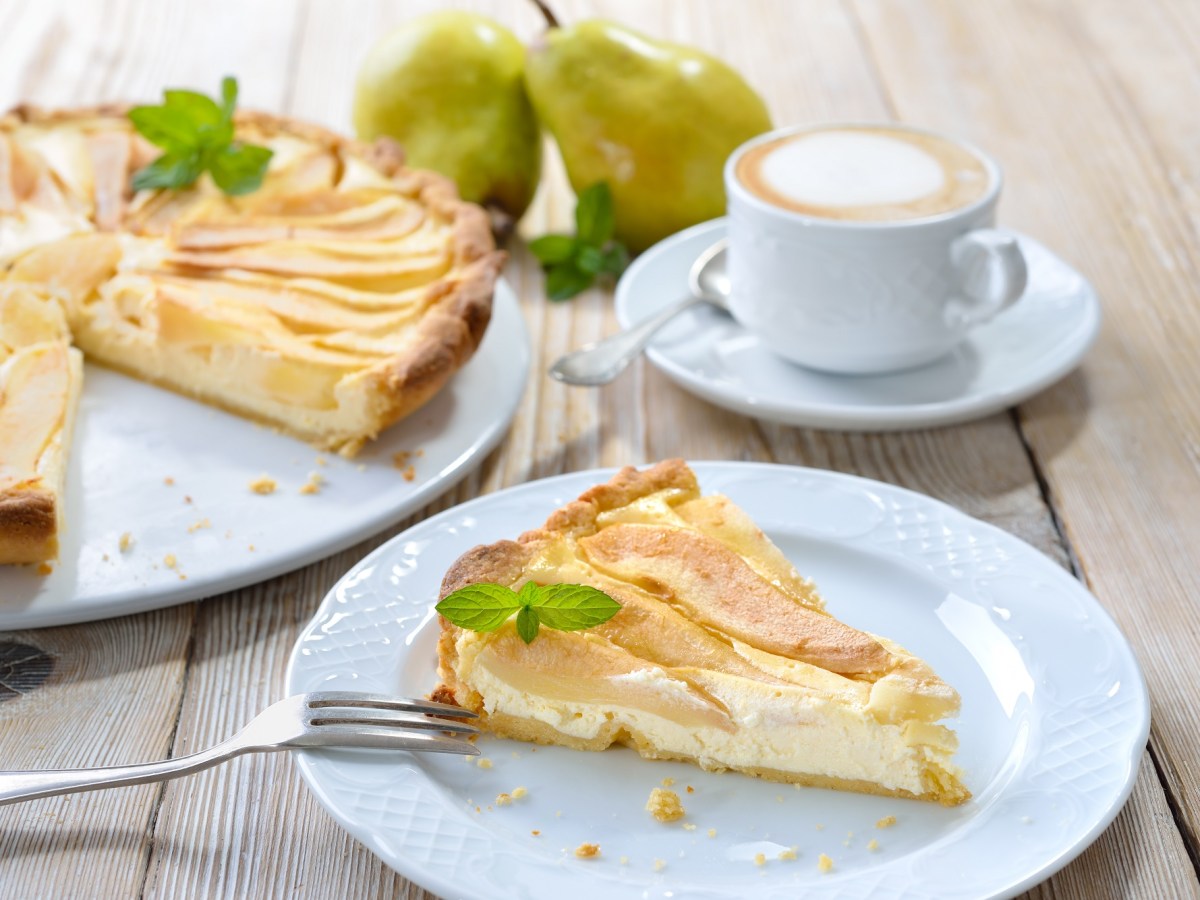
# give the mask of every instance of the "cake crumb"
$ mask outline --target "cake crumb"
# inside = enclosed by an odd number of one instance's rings
[[[169,553],[165,555],[163,562],[168,569],[176,569],[178,561],[174,553]]]
[[[478,768],[488,770],[493,768],[493,763],[488,757],[478,757],[475,762]]]
[[[653,870],[656,872],[661,872],[666,866],[666,861],[662,859],[656,858],[653,862]]]
[[[875,824],[875,828],[882,829],[888,828],[896,824],[897,820],[894,815],[889,815],[879,819]],[[852,832],[849,836],[853,836]]]
[[[307,482],[299,488],[299,493],[303,495],[311,495],[319,493],[325,481],[324,477],[319,473],[314,471],[309,473]]]
[[[49,575],[53,572],[53,566],[48,563],[43,561],[37,566],[37,574],[44,576]]]
[[[755,855],[754,860],[755,865],[760,867],[766,865],[766,858],[765,854],[761,852]]]
[[[834,862],[828,855],[821,853],[818,858],[818,869],[821,873],[826,874],[832,871],[834,867]]]
[[[867,845],[867,850],[874,852],[879,849],[879,844],[877,839],[871,839]]]
[[[475,805],[475,812],[481,814],[482,810],[481,807],[477,805],[476,807]]]
[[[629,864],[629,857],[626,855],[622,855],[619,859],[619,863],[624,866]]]
[[[778,803],[783,803],[785,798],[781,795],[776,795],[775,800]]]
[[[328,465],[327,457],[321,456],[317,456],[315,461],[316,465],[324,467]]]
[[[788,861],[798,859],[798,847],[794,846],[779,852],[778,859]]]
[[[651,792],[644,809],[657,820],[664,823],[675,821],[685,816],[685,810],[681,804],[679,796],[675,792],[655,787]]]
[[[402,476],[406,482],[410,482],[414,481],[416,476],[415,467],[409,464],[402,472]]]
[[[530,835],[537,837],[541,835],[541,831],[539,830],[532,830]]]
[[[695,831],[698,827],[693,823],[683,823],[682,828],[686,831]]]
[[[563,814],[561,810],[557,810],[555,813],[555,818],[562,818]]]
[[[815,830],[820,831],[824,830],[825,826],[821,823],[817,823],[814,827],[815,827]]]
[[[356,466],[356,470],[360,472],[366,472],[366,465],[363,463],[357,463]]]
[[[676,782],[675,778],[670,777],[666,777],[662,779],[661,784],[665,788],[669,788],[673,786]]]
[[[268,495],[274,493],[277,488],[277,482],[272,478],[264,474],[255,480],[250,482],[248,486],[251,491],[260,495]]]
[[[134,543],[134,540],[130,532],[124,532],[120,537],[118,542],[119,550],[123,553],[128,552],[132,547]]]
[[[524,798],[528,792],[526,788],[522,786],[520,786],[511,790],[511,795],[514,800],[518,800]]]
[[[582,843],[574,851],[575,856],[582,859],[590,859],[598,857],[601,852],[600,845],[593,843]]]
[[[164,485],[168,486],[172,486],[176,483],[173,477],[168,476],[164,478]]]
[[[183,499],[185,504],[191,505],[193,502],[191,495],[185,495]]]
[[[187,528],[189,533],[194,533],[199,530],[204,529],[211,528],[211,521],[207,518],[203,518]]]
[[[686,788],[686,792],[689,794],[694,793],[695,790],[693,786],[687,784]]]
[[[717,828],[709,828],[706,835],[710,838],[715,838],[717,835]]]
[[[105,552],[102,556],[102,560],[106,562],[110,560],[109,554]]]
[[[512,795],[506,792],[499,793],[495,800],[495,806],[507,806],[512,804],[513,800]]]
[[[247,548],[249,552],[255,552],[256,548],[254,544],[249,544]]]

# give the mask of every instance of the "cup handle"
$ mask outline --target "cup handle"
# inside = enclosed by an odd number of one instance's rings
[[[1025,291],[1028,278],[1026,262],[1016,239],[1009,234],[990,228],[972,230],[958,238],[950,246],[951,262],[958,275],[959,295],[947,308],[948,324],[962,328],[969,328],[987,321],[1017,301]]]

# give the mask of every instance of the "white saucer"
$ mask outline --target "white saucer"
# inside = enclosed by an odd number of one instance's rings
[[[497,898],[787,900],[801,896],[969,899],[1011,897],[1047,878],[1087,847],[1115,817],[1131,791],[1150,728],[1147,689],[1132,650],[1108,614],[1077,579],[1024,542],[930,498],[886,484],[828,471],[742,462],[694,463],[703,491],[724,493],[746,510],[797,567],[817,582],[831,612],[853,626],[883,633],[927,660],[962,696],[962,714],[950,723],[962,741],[956,759],[975,798],[958,807],[784,785],[674,762],[647,762],[627,748],[591,753],[483,737],[478,744],[491,765],[481,768],[464,757],[345,750],[300,751],[296,759],[303,778],[335,820],[405,877],[442,896],[478,900]],[[576,472],[491,493],[418,523],[359,562],[332,589],[294,647],[285,679],[286,693],[349,689],[423,697],[436,685],[436,643],[441,630],[433,606],[445,571],[470,547],[517,535],[612,472]],[[688,818],[666,826],[645,813],[646,798],[665,776],[676,779]],[[572,851],[585,841],[601,845],[599,858],[580,861]],[[510,805],[497,807],[495,798],[522,785],[529,795]],[[835,859],[831,874],[817,868],[821,852]],[[875,823],[895,815],[896,826],[880,831]],[[794,846],[799,858],[778,856]]]
[[[1016,404],[1060,379],[1079,363],[1097,336],[1102,316],[1094,288],[1075,270],[1032,238],[1016,234],[1029,266],[1029,286],[1023,299],[992,321],[974,330],[952,354],[923,368],[885,375],[837,376],[806,369],[771,354],[761,341],[725,315],[709,307],[690,310],[662,330],[646,351],[650,361],[680,386],[713,403],[740,413],[792,425],[845,430],[899,430],[950,424],[980,418]],[[616,314],[622,327],[627,327],[686,295],[688,269],[699,254],[726,233],[724,218],[695,226],[663,241],[641,255],[622,277],[616,291]]]
[[[351,461],[317,451],[306,444],[239,417],[96,366],[87,366],[67,478],[67,528],[53,573],[43,576],[32,566],[0,566],[0,630],[54,626],[134,613],[208,597],[285,573],[348,547],[419,510],[474,469],[503,437],[521,399],[529,366],[529,340],[515,295],[505,281],[497,284],[492,320],[475,357],[427,405],[388,430]],[[279,488],[268,497],[253,493],[247,485],[265,473],[276,480]],[[326,480],[317,494],[299,493],[314,470]],[[394,464],[398,451],[413,454],[401,466]],[[123,552],[120,537],[127,531],[134,542]]]

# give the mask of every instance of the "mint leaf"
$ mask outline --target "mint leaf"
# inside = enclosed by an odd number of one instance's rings
[[[170,188],[193,184],[203,169],[198,155],[191,153],[179,155],[169,152],[133,174],[132,187],[134,191],[147,189]]]
[[[188,116],[179,110],[161,106],[139,106],[131,109],[128,115],[136,130],[151,143],[168,151],[183,151],[196,147],[196,134],[191,121]]]
[[[517,615],[516,622],[516,629],[518,634],[526,644],[531,643],[537,635],[539,630],[539,614],[531,606],[522,606]]]
[[[610,242],[604,251],[600,271],[617,277],[628,267],[630,259],[628,250],[621,243]]]
[[[598,275],[604,270],[605,256],[599,248],[589,245],[585,245],[580,248],[574,260],[576,267],[587,274],[594,276]]]
[[[140,106],[130,110],[129,117],[135,129],[149,141],[165,150],[164,155],[133,175],[132,185],[134,190],[190,188],[205,170],[211,173],[215,184],[228,195],[244,194],[260,188],[273,152],[268,148],[235,141],[232,121],[238,90],[236,79],[226,77],[222,82],[220,103],[205,95],[191,90],[169,89],[164,91],[164,103],[159,106]]]
[[[436,605],[436,610],[449,621],[460,627],[482,632],[493,631],[508,621],[513,612],[517,613],[515,627],[518,634],[525,643],[531,643],[536,638],[541,625],[564,631],[582,630],[605,622],[620,610],[620,605],[601,590],[588,586],[573,584],[539,586],[533,582],[527,582],[518,593],[502,585],[486,583],[470,585],[453,592]]]
[[[593,275],[583,271],[573,261],[554,266],[546,271],[546,289],[548,298],[553,301],[560,301],[572,298],[590,286],[594,279]]]
[[[603,591],[586,585],[563,584],[542,586],[535,606],[539,618],[544,624],[557,630],[570,631],[589,628],[609,620],[621,609],[620,605]]]
[[[611,192],[606,182],[597,182],[579,193],[575,211],[576,235],[552,234],[542,236],[529,243],[530,250],[540,261],[546,274],[546,292],[550,300],[559,301],[571,298],[593,284],[598,276],[619,276],[629,263],[629,252],[618,242],[612,240],[615,223]]]
[[[185,117],[191,124],[194,131],[203,126],[218,126],[222,120],[221,109],[215,101],[205,95],[191,90],[167,89],[164,93],[164,104],[162,108]]]
[[[540,596],[541,590],[537,584],[533,582],[526,582],[519,591],[517,595],[518,602],[525,607],[529,607],[535,605]]]
[[[548,234],[540,237],[530,242],[528,246],[531,251],[544,266],[568,261],[575,255],[577,244],[576,239],[568,235],[556,234]]]
[[[602,181],[594,184],[584,190],[578,195],[575,215],[577,235],[580,241],[598,247],[613,237],[614,217],[611,193],[607,183]]]
[[[260,187],[266,173],[272,153],[270,149],[255,145],[230,145],[213,154],[210,159],[208,168],[215,182],[226,194],[234,196],[252,192]]]
[[[229,76],[223,77],[221,90],[222,94],[221,114],[223,122],[231,122],[238,94],[238,84],[236,79]]]
[[[456,626],[476,631],[485,632],[494,630],[508,620],[513,612],[524,608],[518,600],[518,594],[505,586],[484,583],[467,586],[453,592],[439,602],[434,609]]]

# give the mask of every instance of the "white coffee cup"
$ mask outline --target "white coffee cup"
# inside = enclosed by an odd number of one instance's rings
[[[991,228],[1002,183],[1001,171],[993,160],[973,146],[925,130],[890,124],[847,123],[782,129],[757,137],[736,150],[725,166],[732,313],[737,320],[779,356],[808,367],[837,373],[868,374],[911,368],[938,359],[959,343],[971,328],[987,321],[1019,298],[1026,287],[1026,265],[1015,239]],[[955,183],[934,195],[920,195],[938,177],[922,155],[931,157]],[[761,146],[741,173],[756,184],[745,184],[739,176],[739,162]],[[895,148],[904,142],[915,148],[911,153]]]

